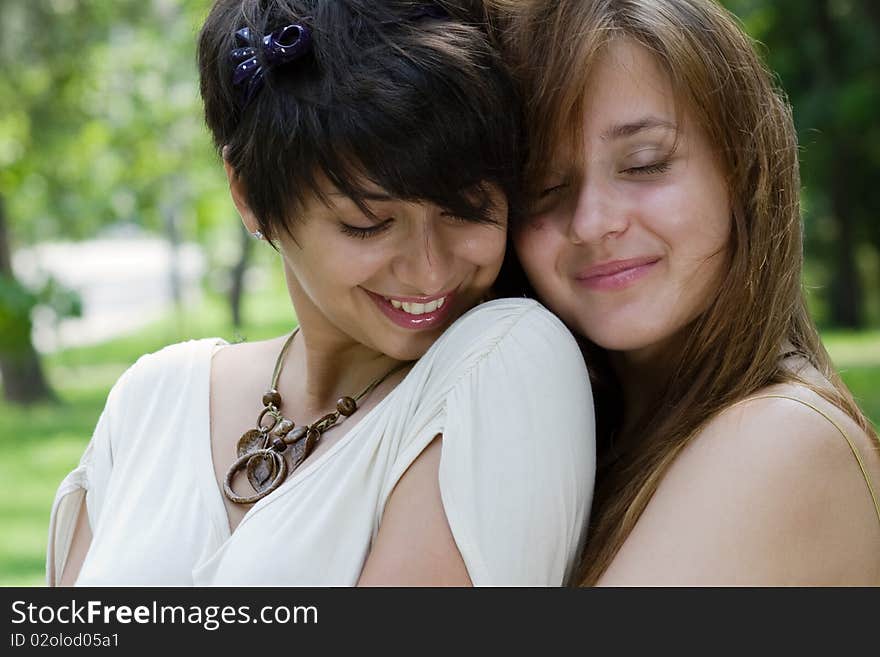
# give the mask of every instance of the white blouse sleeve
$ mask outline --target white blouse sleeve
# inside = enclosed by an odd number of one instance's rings
[[[585,538],[595,475],[595,427],[593,401],[587,370],[575,339],[559,320],[540,305],[532,303],[503,333],[491,336],[488,348],[466,368],[446,394],[439,482],[444,509],[455,540],[474,585],[505,586],[557,586],[567,583],[578,561]],[[478,322],[472,322],[475,330],[483,331]],[[483,336],[474,334],[472,341],[479,342]]]
[[[48,586],[58,586],[64,570],[81,506],[85,503],[90,526],[94,530],[105,498],[113,461],[111,446],[112,420],[117,416],[122,383],[128,373],[127,371],[116,383],[110,393],[92,436],[80,460],[79,465],[63,479],[57,490],[50,513],[46,566],[46,582]]]

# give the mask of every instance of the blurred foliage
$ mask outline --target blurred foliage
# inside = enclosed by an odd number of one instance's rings
[[[154,229],[163,225],[163,213],[174,211],[184,216],[185,238],[202,238],[221,218],[228,226],[230,214],[222,173],[202,121],[195,57],[196,33],[210,4],[204,0],[129,0],[109,3],[104,0],[4,0],[0,5],[0,20],[4,34],[0,44],[0,196],[7,198],[7,211],[14,238],[21,245],[52,238],[89,238],[108,223],[129,222]]]
[[[30,341],[33,308],[48,305],[56,317],[78,313],[78,301],[55,284],[40,290],[27,290],[8,268],[10,250],[44,240],[91,238],[110,225],[130,224],[166,234],[174,245],[194,239],[205,244],[219,243],[214,230],[237,236],[222,171],[202,120],[195,56],[198,29],[211,3],[205,0],[152,0],[109,2],[102,0],[0,0],[0,71],[0,237],[0,260],[4,279],[0,295],[0,321],[3,325],[0,364],[4,378],[17,381],[16,386],[4,386],[4,396],[25,401],[52,397],[41,376],[39,359]],[[225,267],[233,257],[223,248],[208,248],[209,267]]]
[[[0,352],[10,352],[29,342],[32,327],[31,318],[31,311],[37,304],[37,295],[26,288],[13,278],[0,275]]]
[[[0,353],[14,352],[29,342],[32,327],[31,312],[38,304],[51,310],[56,320],[72,317],[80,317],[82,313],[82,305],[80,297],[76,292],[65,287],[49,275],[37,289],[28,289],[12,277],[0,275]]]
[[[875,0],[723,0],[723,4],[740,17],[748,33],[763,45],[760,49],[791,100],[800,143],[809,281],[820,288],[819,298],[813,306],[821,323],[859,327],[867,321],[880,324],[880,223],[875,219],[880,213],[880,187],[875,180],[880,172],[880,123],[877,119],[877,108],[880,104],[880,4]]]

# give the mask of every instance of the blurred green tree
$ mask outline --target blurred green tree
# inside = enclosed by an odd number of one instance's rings
[[[125,221],[163,232],[174,245],[185,238],[203,237],[221,222],[226,223],[229,211],[216,157],[202,123],[195,58],[196,31],[210,4],[205,0],[151,0],[140,2],[106,2],[102,0],[34,0],[0,3],[0,23],[5,31],[0,43],[0,192],[0,263],[9,264],[13,246],[55,238],[81,238],[94,235],[104,225]],[[0,346],[0,364],[8,397],[11,372],[39,372],[39,363],[28,331],[17,331],[18,340]],[[24,298],[30,298],[7,265],[1,273],[8,294],[0,296],[0,309],[8,301],[7,316],[21,317]],[[42,376],[37,374],[12,386],[15,400],[28,401],[50,396]]]
[[[827,324],[858,329],[866,323],[866,295],[877,296],[880,280],[866,280],[859,267],[867,251],[875,260],[880,250],[880,187],[875,180],[880,168],[880,123],[877,119],[877,108],[880,104],[880,4],[874,0],[724,0],[724,4],[741,18],[748,32],[765,46],[766,58],[792,101],[802,152],[802,179],[804,188],[807,253],[827,273],[825,297],[829,312]]]

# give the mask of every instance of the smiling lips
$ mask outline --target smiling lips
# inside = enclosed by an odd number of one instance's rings
[[[595,290],[616,290],[625,288],[649,273],[660,258],[653,256],[649,256],[608,262],[595,265],[577,274],[575,278],[580,285]]]
[[[443,323],[449,315],[452,305],[453,292],[449,292],[433,297],[387,297],[367,290],[368,294],[387,317],[397,325],[407,329],[430,329]]]

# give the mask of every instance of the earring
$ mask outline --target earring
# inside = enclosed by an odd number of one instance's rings
[[[259,240],[263,240],[264,238],[263,234],[258,230],[255,231],[250,234],[256,239]]]

